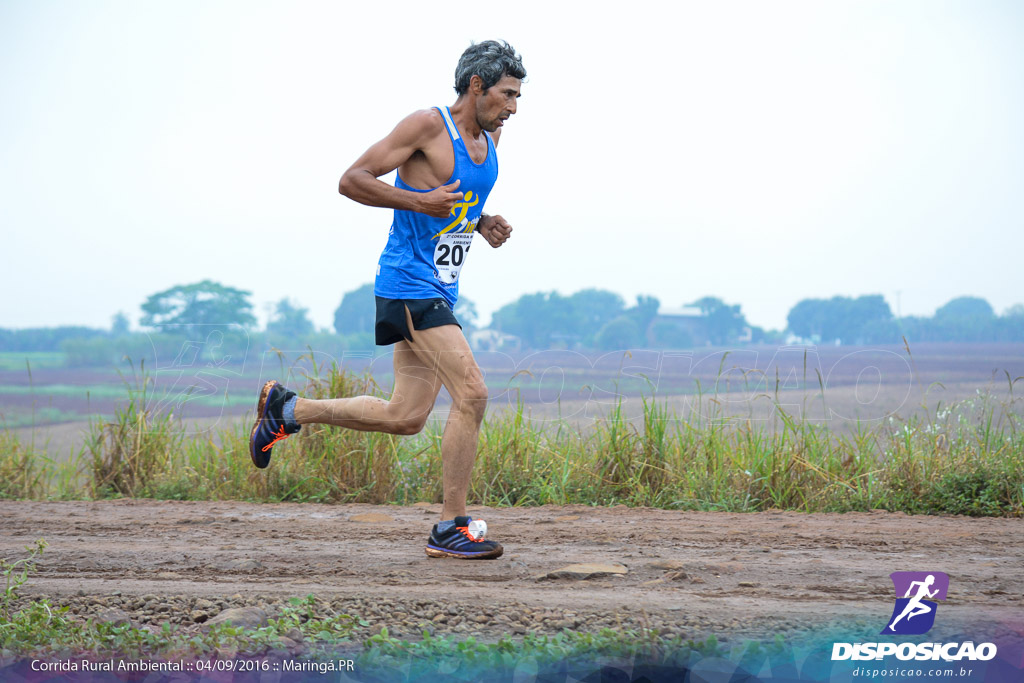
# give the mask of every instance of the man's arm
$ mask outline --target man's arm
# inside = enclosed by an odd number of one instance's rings
[[[443,125],[428,109],[414,113],[402,120],[389,135],[369,148],[342,176],[339,183],[339,192],[357,202],[371,206],[412,211],[443,218],[449,216],[454,203],[463,199],[463,193],[457,191],[460,180],[425,193],[411,192],[390,185],[377,179],[396,169],[406,162],[418,151],[422,150],[436,133],[438,124]]]

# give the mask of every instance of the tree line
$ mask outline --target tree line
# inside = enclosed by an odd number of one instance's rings
[[[971,296],[957,297],[940,307],[933,316],[911,316],[896,318],[881,295],[869,295],[855,298],[837,296],[830,299],[805,299],[797,303],[787,315],[787,330],[810,341],[831,343],[837,341],[848,344],[880,344],[897,342],[904,337],[913,342],[1009,342],[1024,341],[1024,305],[1016,303],[999,316],[985,299]]]
[[[676,312],[665,311],[657,297],[641,295],[630,305],[616,292],[591,287],[566,296],[553,291],[525,294],[495,311],[489,327],[519,340],[525,349],[566,348],[609,350],[628,348],[684,348],[707,345],[725,346],[746,343],[782,343],[795,337],[809,343],[896,344],[905,336],[911,342],[1024,342],[1024,305],[1016,304],[999,316],[983,298],[966,296],[952,299],[929,317],[911,316],[896,318],[882,295],[802,299],[789,310],[786,330],[765,330],[749,324],[739,305],[709,296],[679,303]],[[132,333],[127,315],[116,313],[109,329],[69,326],[13,330],[0,328],[0,351],[64,351],[82,364],[106,362],[127,348],[145,356],[146,349],[166,342],[168,353],[180,347],[182,339],[203,339],[215,353],[240,352],[240,345],[283,348],[372,349],[375,308],[372,283],[345,293],[334,313],[333,329],[317,329],[305,308],[289,299],[278,301],[266,326],[259,331],[249,292],[206,280],[151,294],[141,306],[140,331]],[[480,323],[473,301],[462,296],[455,312],[470,335]]]

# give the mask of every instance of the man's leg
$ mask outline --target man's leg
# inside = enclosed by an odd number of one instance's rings
[[[466,514],[466,499],[477,451],[480,428],[487,404],[487,392],[482,373],[460,328],[456,325],[445,325],[413,332],[413,341],[410,347],[419,359],[422,366],[436,368],[436,376],[449,392],[452,403],[442,440],[442,464],[444,497],[441,520],[450,520]]]
[[[482,373],[459,326],[448,324],[421,330],[414,330],[410,313],[405,311],[412,341],[402,340],[395,347],[395,389],[389,401],[367,396],[339,399],[315,400],[301,399],[279,387],[276,382],[268,382],[263,392],[272,404],[289,403],[296,423],[325,423],[364,431],[382,431],[397,434],[414,434],[422,429],[442,385],[446,387],[453,400],[442,439],[442,473],[444,496],[440,523],[432,530],[426,551],[430,557],[454,557],[464,559],[493,559],[503,555],[502,545],[484,538],[466,515],[466,501],[488,394]],[[283,423],[282,436],[291,417],[281,418],[282,409],[278,405],[271,426]],[[264,457],[252,456],[258,467],[265,467],[270,459],[269,453]],[[253,454],[260,441],[250,437],[250,449]],[[254,435],[264,420],[257,419]],[[263,411],[262,397],[257,412]]]
[[[477,451],[479,432],[487,403],[487,392],[483,376],[458,325],[448,324],[413,332],[411,347],[424,367],[436,367],[437,375],[453,399],[442,439],[442,473],[444,496],[440,522],[433,528],[425,550],[428,556],[464,559],[496,559],[504,553],[501,544],[485,538],[485,530],[478,526],[482,520],[473,521],[466,514],[466,500]]]
[[[303,423],[319,423],[335,425],[363,431],[377,431],[403,435],[419,433],[425,424],[441,386],[436,367],[424,365],[417,354],[412,351],[408,342],[403,340],[396,344],[394,359],[395,387],[390,401],[368,396],[321,400],[302,399],[275,380],[268,381],[261,391],[257,406],[257,418],[250,435],[249,447],[251,459],[256,467],[264,468],[269,465],[274,444],[299,430]]]
[[[452,405],[442,438],[442,473],[444,497],[441,520],[450,520],[466,514],[466,502],[478,445],[479,433],[487,402],[487,392],[482,373],[460,328],[456,325],[447,325],[416,331],[407,310],[407,322],[413,342],[402,340],[395,345],[395,389],[389,401],[369,396],[327,400],[297,399],[294,417],[299,424],[320,423],[367,431],[381,431],[394,434],[415,434],[422,430],[442,385],[447,389],[452,399]]]
[[[316,423],[333,425],[361,431],[374,431],[405,435],[418,433],[424,426],[441,386],[436,365],[423,362],[408,341],[402,340],[395,345],[394,358],[395,386],[390,401],[370,396],[319,400],[298,398],[295,407],[295,419],[300,424]]]

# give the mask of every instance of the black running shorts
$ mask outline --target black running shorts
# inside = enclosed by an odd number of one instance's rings
[[[396,343],[404,339],[412,341],[411,334],[408,329],[405,311],[408,306],[414,330],[423,330],[450,324],[461,326],[454,315],[447,301],[442,298],[426,299],[392,299],[376,297],[376,313],[375,336],[377,345],[384,346]]]

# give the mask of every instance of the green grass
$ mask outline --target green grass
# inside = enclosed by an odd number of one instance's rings
[[[123,398],[127,395],[124,386],[115,384],[77,385],[57,384],[34,384],[30,387],[23,385],[0,385],[0,394],[9,395],[27,395],[34,394],[41,396],[80,397],[88,393],[91,397],[102,398]]]
[[[129,397],[129,393],[123,385],[109,384],[75,385],[59,384],[34,384],[30,390],[23,385],[0,385],[0,395],[35,395],[41,397],[63,397],[78,398],[85,397],[103,399],[123,399]],[[232,406],[247,405],[252,402],[251,394],[240,395],[220,394],[191,395],[186,392],[169,393],[153,391],[152,396],[166,401],[172,400],[207,406]]]
[[[758,422],[726,415],[715,395],[698,392],[700,412],[684,419],[655,397],[644,398],[642,417],[629,420],[620,401],[586,430],[563,421],[532,421],[522,403],[484,420],[469,498],[472,504],[507,506],[554,504],[628,505],[676,509],[750,511],[782,509],[810,512],[885,509],[919,513],[1024,516],[1024,437],[1009,377],[1011,398],[1000,403],[988,394],[923,411],[907,420],[891,419],[841,432],[786,412],[773,396],[758,397],[774,403],[774,419]],[[97,419],[74,465],[89,476],[76,495],[94,498],[125,496],[171,499],[395,503],[441,502],[441,425],[434,424],[414,438],[312,425],[275,447],[273,467],[258,472],[249,464],[246,424],[188,437],[182,421],[152,407],[160,397],[144,372],[122,389],[128,399],[112,419]],[[42,455],[20,444],[8,431],[0,444],[0,472],[13,477],[0,496],[34,498],[74,496],[67,473],[56,489]],[[302,394],[310,398],[344,397],[368,392],[384,395],[372,378],[312,364]]]
[[[189,632],[166,624],[158,631],[91,620],[83,622],[71,619],[67,614],[67,608],[53,605],[47,600],[35,601],[13,614],[11,619],[0,624],[0,656],[62,657],[85,654],[134,658],[164,657],[171,660],[217,653],[228,658],[233,654],[260,654],[275,649],[286,652],[287,648],[281,639],[297,628],[303,635],[303,641],[314,644],[313,652],[325,652],[349,641],[355,619],[347,614],[325,619],[306,619],[303,599],[294,598],[278,618],[269,620],[266,627],[248,630],[228,624],[218,624],[197,632]]]
[[[80,474],[80,457],[67,460],[53,460],[32,441],[24,443],[8,430],[0,431],[0,499],[32,499],[55,498],[64,499],[81,497],[83,493]]]
[[[0,353],[0,370],[10,371],[15,370],[24,370],[29,363],[32,368],[40,369],[63,368],[66,364],[66,354],[61,351],[9,351]]]
[[[0,425],[7,428],[11,429],[36,425],[47,425],[86,420],[93,416],[73,411],[69,411],[51,407],[33,408],[23,408],[19,406],[14,410],[10,409],[0,412]]]

